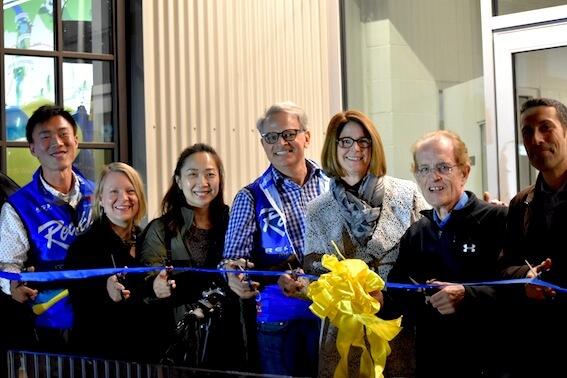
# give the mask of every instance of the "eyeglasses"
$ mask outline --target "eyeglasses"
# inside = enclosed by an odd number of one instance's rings
[[[286,141],[290,142],[296,139],[296,137],[300,131],[301,132],[306,131],[304,130],[289,129],[281,132],[270,132],[262,134],[261,135],[261,136],[266,143],[270,144],[274,144],[278,142],[280,136]]]
[[[337,144],[342,148],[349,148],[353,146],[355,142],[357,143],[360,148],[364,149],[368,148],[372,145],[372,141],[371,138],[366,137],[362,137],[356,140],[352,138],[348,137],[343,137],[345,138],[340,138],[337,140]]]
[[[461,164],[450,165],[446,164],[439,164],[434,167],[431,167],[427,166],[421,167],[416,170],[416,173],[418,176],[425,177],[429,176],[432,172],[436,171],[438,174],[443,175],[447,175],[453,171],[453,168],[463,165]]]

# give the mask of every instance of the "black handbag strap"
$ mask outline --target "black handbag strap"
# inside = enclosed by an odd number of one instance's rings
[[[172,233],[167,226],[165,226],[164,231],[164,235],[165,241],[164,239],[164,244],[166,251],[166,266],[171,266],[172,262],[171,241],[172,237]]]

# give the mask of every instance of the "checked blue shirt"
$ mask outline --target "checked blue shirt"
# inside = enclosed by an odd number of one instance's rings
[[[301,187],[289,179],[284,177],[271,165],[263,176],[272,175],[271,181],[275,187],[281,208],[285,216],[287,235],[300,262],[303,261],[306,204],[329,189],[329,179],[326,175],[314,162],[307,160],[310,173],[306,182]],[[258,220],[256,216],[254,197],[248,189],[244,188],[238,192],[232,204],[228,228],[225,241],[223,260],[219,266],[223,265],[228,260],[243,258],[250,259],[254,248],[254,235],[258,228]]]

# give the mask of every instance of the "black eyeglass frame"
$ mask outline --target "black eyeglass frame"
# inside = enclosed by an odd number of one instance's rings
[[[301,132],[307,131],[302,129],[288,129],[281,132],[270,132],[261,134],[262,139],[269,144],[276,144],[281,136],[285,141],[290,142],[296,139],[297,135]],[[271,139],[276,135],[275,139]],[[287,132],[287,136],[285,135]]]
[[[372,139],[369,137],[362,137],[358,139],[354,139],[350,137],[345,137],[341,138],[337,138],[337,144],[342,148],[351,148],[354,144],[356,142],[360,148],[365,149],[370,148],[372,145]],[[346,144],[344,143],[347,142]]]

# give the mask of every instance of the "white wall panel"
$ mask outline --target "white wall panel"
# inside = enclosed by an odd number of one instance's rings
[[[210,143],[219,153],[224,161],[226,173],[225,201],[231,204],[236,192],[260,175],[269,166],[254,123],[268,106],[277,101],[290,100],[305,108],[309,118],[312,141],[306,155],[319,161],[325,129],[328,121],[333,114],[341,110],[341,103],[338,1],[300,0],[143,0],[146,158],[147,187],[149,202],[148,219],[158,216],[160,201],[169,185],[177,157],[184,148],[198,142]]]

